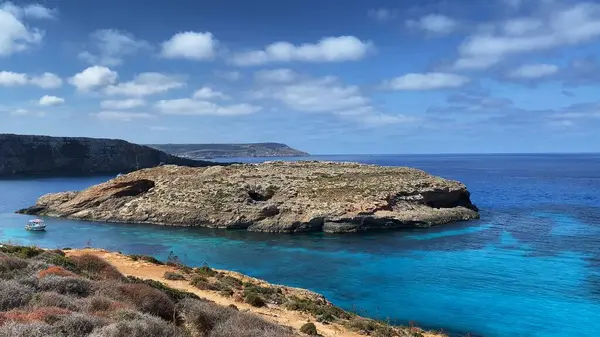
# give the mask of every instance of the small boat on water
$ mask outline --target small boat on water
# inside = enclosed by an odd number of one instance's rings
[[[27,225],[25,227],[26,230],[33,231],[45,231],[46,227],[46,226],[43,220],[39,219],[35,219],[33,220],[29,220]]]

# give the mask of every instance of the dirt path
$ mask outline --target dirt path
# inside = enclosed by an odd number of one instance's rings
[[[256,308],[244,303],[237,302],[232,298],[222,296],[215,292],[200,290],[190,285],[188,281],[179,281],[167,280],[163,276],[166,271],[177,272],[175,268],[164,265],[157,265],[141,260],[135,261],[124,255],[103,250],[93,249],[84,249],[64,251],[69,256],[75,256],[87,253],[95,255],[104,259],[112,264],[123,274],[127,276],[133,276],[144,279],[151,279],[159,281],[173,288],[190,292],[225,306],[231,304],[233,304],[241,310],[245,310],[261,316],[265,319],[275,322],[279,324],[291,327],[298,331],[305,322],[312,321],[317,326],[317,330],[325,337],[359,337],[364,335],[353,332],[338,324],[331,324],[325,325],[311,320],[309,315],[300,312],[287,310],[280,307],[273,306],[266,308]]]

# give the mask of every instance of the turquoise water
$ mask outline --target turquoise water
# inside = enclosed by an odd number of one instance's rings
[[[11,213],[16,209],[31,205],[39,195],[50,192],[81,189],[111,177],[14,180],[0,180],[0,240],[23,244],[34,244],[46,247],[84,247],[89,240],[93,246],[130,253],[151,254],[164,259],[172,251],[188,264],[199,265],[206,263],[214,267],[235,270],[273,282],[311,289],[324,294],[336,304],[372,317],[389,318],[399,323],[412,322],[430,328],[441,328],[456,335],[489,336],[596,336],[600,330],[600,155],[454,155],[450,156],[356,156],[317,158],[391,165],[406,165],[421,168],[435,174],[465,182],[472,192],[472,198],[482,211],[481,220],[429,229],[376,233],[364,235],[335,235],[313,234],[295,235],[137,225],[110,224],[48,219],[49,230],[45,233],[28,233],[22,228],[28,217]]]

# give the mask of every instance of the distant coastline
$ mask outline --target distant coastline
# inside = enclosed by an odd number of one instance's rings
[[[293,148],[285,144],[277,143],[248,143],[246,144],[149,144],[148,146],[175,156],[191,159],[235,158],[270,157],[305,157],[311,154]]]

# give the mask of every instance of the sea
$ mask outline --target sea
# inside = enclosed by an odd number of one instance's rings
[[[430,329],[440,329],[454,336],[598,336],[600,332],[600,154],[495,154],[491,155],[392,155],[318,156],[299,159],[345,161],[383,165],[416,167],[436,175],[464,182],[472,193],[472,200],[481,210],[481,220],[449,224],[433,228],[354,234],[279,234],[253,233],[241,230],[222,230],[127,224],[87,222],[47,218],[48,231],[39,233],[25,231],[23,227],[30,217],[13,213],[18,209],[32,205],[38,197],[46,193],[82,189],[113,177],[86,177],[0,180],[0,241],[51,248],[79,248],[90,246],[128,253],[147,254],[164,260],[172,252],[188,265],[198,266],[206,264],[216,268],[234,270],[275,283],[310,289],[324,295],[335,304],[363,315],[400,324],[413,324]],[[258,162],[274,158],[236,158],[230,160]]]

